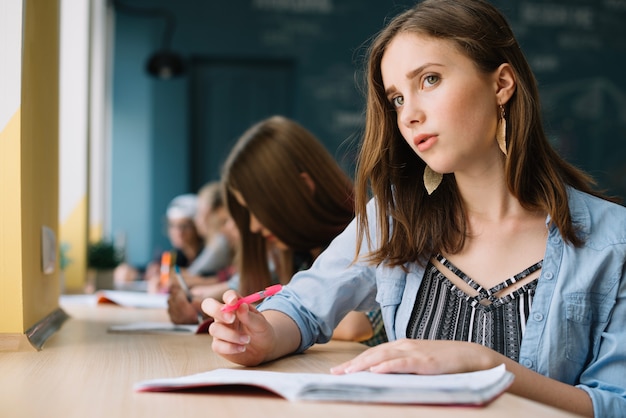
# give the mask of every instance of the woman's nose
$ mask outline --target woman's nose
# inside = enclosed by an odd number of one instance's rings
[[[417,100],[408,98],[405,98],[404,104],[400,110],[400,123],[408,127],[410,127],[416,124],[423,123],[425,118],[425,115],[421,106]]]

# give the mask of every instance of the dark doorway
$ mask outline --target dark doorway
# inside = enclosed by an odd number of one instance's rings
[[[294,98],[294,65],[292,61],[281,60],[219,59],[197,58],[192,61],[191,80],[190,84],[192,141],[191,146],[191,190],[197,190],[208,181],[218,179],[222,163],[239,136],[252,124],[276,113],[292,118]]]

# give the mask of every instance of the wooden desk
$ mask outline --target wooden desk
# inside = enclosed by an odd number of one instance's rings
[[[163,310],[122,308],[115,306],[89,306],[61,305],[71,317],[46,343],[41,352],[0,352],[0,416],[10,418],[50,417],[55,418],[80,417],[228,417],[296,417],[300,418],[349,417],[367,418],[423,416],[434,417],[508,417],[569,417],[573,415],[508,394],[503,395],[485,408],[394,406],[367,404],[289,402],[270,394],[254,392],[242,394],[170,393],[137,393],[132,390],[133,383],[145,379],[177,376],[201,372],[220,367],[240,367],[223,359],[211,352],[209,335],[180,335],[116,334],[106,333],[109,325],[139,321],[167,321],[167,314]],[[296,355],[265,365],[259,369],[306,372],[327,372],[331,366],[351,358],[366,347],[356,343],[333,342],[326,345],[315,346],[302,355]]]

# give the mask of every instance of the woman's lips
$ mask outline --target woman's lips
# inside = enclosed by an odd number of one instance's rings
[[[424,134],[418,136],[414,138],[413,142],[419,152],[424,152],[433,146],[437,141],[437,136],[432,134]]]

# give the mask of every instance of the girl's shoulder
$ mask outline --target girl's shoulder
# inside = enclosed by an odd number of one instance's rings
[[[597,214],[613,214],[613,216],[621,217],[626,217],[626,207],[621,204],[589,194],[573,188],[568,189],[569,206],[573,214],[588,212],[591,217]]]
[[[574,223],[585,232],[587,236],[593,239],[605,242],[626,243],[626,209],[623,205],[588,194],[575,189],[568,190],[570,212]]]

